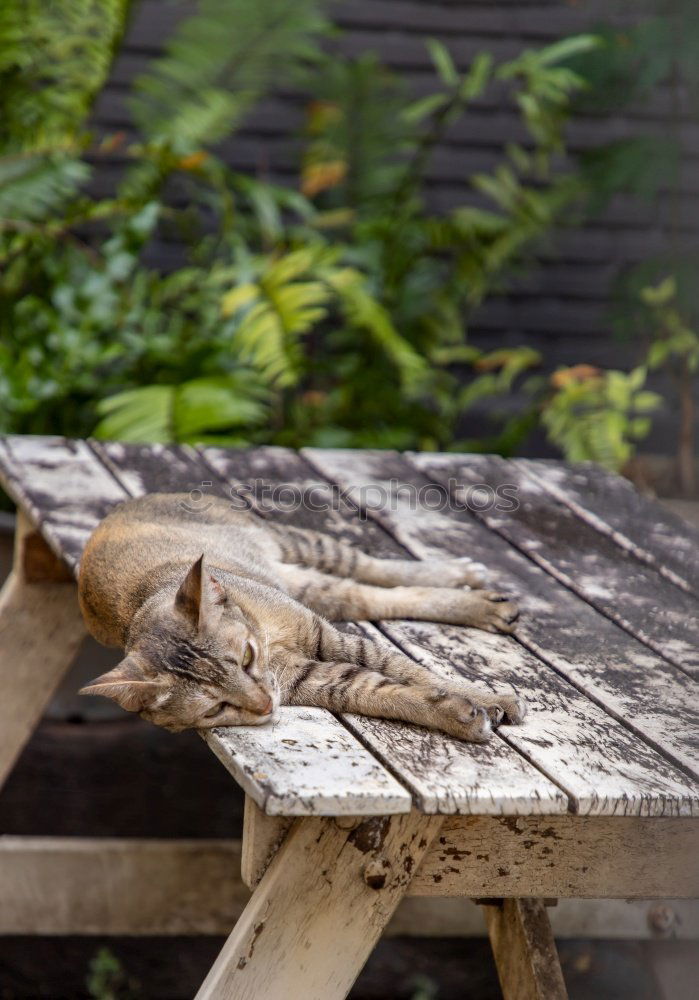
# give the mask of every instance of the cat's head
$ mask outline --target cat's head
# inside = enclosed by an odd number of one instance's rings
[[[148,625],[142,629],[121,663],[83,688],[80,694],[109,696],[126,710],[137,712],[144,718],[171,731],[219,726],[262,724],[272,720],[279,704],[278,686],[269,668],[263,636],[257,636],[234,607],[230,607],[224,587],[203,567],[203,555],[189,570],[172,601],[149,617]]]

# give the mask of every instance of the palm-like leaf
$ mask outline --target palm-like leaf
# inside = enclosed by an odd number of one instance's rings
[[[68,153],[31,151],[14,153],[0,158],[0,226],[6,221],[34,221],[44,219],[71,197],[88,177],[90,172],[87,164]]]
[[[253,366],[269,382],[281,387],[295,384],[300,377],[302,357],[300,338],[326,317],[331,291],[322,281],[316,280],[313,271],[318,255],[313,249],[307,248],[291,252],[271,261],[265,258],[259,263],[255,279],[241,283],[223,297],[222,308],[224,316],[240,316],[234,337],[234,348],[241,360]]]
[[[106,79],[117,43],[123,31],[130,5],[128,0],[5,0],[0,7],[0,143],[3,148],[40,148],[62,144],[80,135],[92,101]]]
[[[179,385],[153,385],[125,391],[103,400],[98,407],[102,419],[94,432],[98,438],[145,442],[195,442],[211,438],[215,433],[234,430],[240,433],[260,425],[265,421],[268,411],[267,393],[250,373],[239,370],[228,375],[207,377],[190,380]]]
[[[117,42],[123,31],[129,7],[129,0],[64,0],[55,3],[44,0],[5,0],[0,7],[0,219],[36,221],[59,209],[88,177],[88,167],[81,160],[84,127],[91,103],[106,79]]]
[[[381,351],[387,355],[397,368],[406,391],[411,393],[423,386],[428,370],[427,362],[397,330],[388,311],[370,292],[364,275],[352,268],[341,268],[328,273],[324,276],[338,296],[340,307],[350,325],[368,331]]]
[[[286,78],[290,70],[309,50],[309,38],[326,28],[326,21],[320,16],[318,0],[259,0],[254,4],[241,0],[200,0],[197,12],[180,24],[167,44],[165,54],[153,64],[149,71],[136,80],[132,108],[135,120],[147,138],[183,152],[218,141],[231,131],[272,80],[277,85]]]
[[[349,327],[368,332],[378,347],[396,366],[406,389],[412,391],[421,384],[427,371],[427,363],[396,329],[388,311],[370,292],[366,276],[359,270],[339,264],[339,250],[318,245],[292,251],[269,262],[265,257],[259,262],[256,276],[237,285],[222,298],[222,310],[224,317],[237,316],[239,320],[234,336],[234,347],[241,360],[251,365],[273,384],[289,387],[300,379],[303,357],[301,338],[325,321],[330,322],[333,314],[342,316]]]

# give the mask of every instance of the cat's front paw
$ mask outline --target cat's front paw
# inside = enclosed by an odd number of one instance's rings
[[[484,630],[495,633],[499,632],[510,633],[514,632],[514,624],[519,616],[519,609],[517,604],[508,596],[498,592],[484,590],[473,596],[479,601],[474,609],[473,620],[469,623]]]

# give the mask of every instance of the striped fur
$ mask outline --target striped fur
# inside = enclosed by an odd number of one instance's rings
[[[123,647],[127,655],[119,666],[82,689],[86,694],[103,694],[169,730],[273,721],[279,704],[310,705],[411,722],[472,740],[485,740],[496,723],[521,721],[524,709],[517,696],[480,693],[457,681],[445,683],[395,648],[335,629],[328,620],[413,618],[471,625],[494,631],[511,631],[518,610],[505,596],[479,588],[480,578],[469,559],[447,561],[379,560],[321,533],[282,526],[230,508],[222,499],[201,514],[190,511],[185,494],[155,494],[122,504],[103,521],[89,541],[80,569],[79,596],[88,629],[102,642]]]

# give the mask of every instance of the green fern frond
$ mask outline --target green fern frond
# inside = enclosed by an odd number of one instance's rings
[[[45,153],[29,152],[0,157],[0,230],[7,221],[38,221],[47,217],[73,195],[89,176],[90,170],[87,164],[77,158],[65,153],[49,152]]]
[[[557,372],[552,379],[558,379],[557,391],[546,401],[541,414],[541,420],[550,440],[559,447],[569,461],[594,461],[616,472],[632,457],[635,442],[646,436],[652,423],[647,415],[658,407],[661,401],[658,395],[643,388],[648,372],[641,366],[628,373],[610,370],[585,378],[575,377],[575,368]]]
[[[245,428],[249,429],[262,425],[268,417],[268,395],[251,373],[240,370],[226,375],[197,378],[178,385],[156,385],[141,387],[116,394],[101,401],[97,408],[102,418],[94,433],[98,438],[137,442],[165,443],[170,442],[193,443],[212,438],[213,433]]]
[[[291,68],[308,53],[308,40],[326,28],[318,0],[259,0],[254,4],[241,0],[200,0],[197,12],[178,25],[166,46],[165,54],[153,64],[149,71],[135,81],[131,107],[137,124],[148,139],[169,146],[182,153],[216,142],[231,132],[272,80],[278,85],[288,77]]]
[[[389,312],[370,292],[364,274],[352,268],[341,268],[327,273],[325,279],[337,294],[340,306],[349,324],[369,332],[380,350],[388,356],[397,368],[406,392],[413,394],[423,388],[428,372],[428,363],[397,330]]]
[[[5,0],[0,7],[0,148],[27,149],[45,148],[77,137],[81,132],[92,101],[106,80],[117,43],[124,29],[130,4],[127,0]]]
[[[73,196],[89,175],[89,167],[81,161],[85,123],[92,101],[107,78],[117,42],[123,32],[129,5],[125,0],[6,0],[0,7],[0,219],[38,221],[55,212]]]
[[[395,365],[407,391],[414,392],[423,384],[428,368],[427,362],[395,328],[389,312],[369,291],[366,276],[356,269],[340,265],[338,248],[329,249],[320,245],[294,250],[270,261],[258,261],[256,273],[246,272],[247,278],[225,294],[222,300],[222,315],[238,319],[233,336],[234,350],[243,362],[252,366],[273,384],[281,387],[295,384],[301,375],[302,338],[329,318],[333,308],[343,316],[348,326],[368,332],[378,347]]]
[[[315,168],[328,164],[342,167],[335,182],[318,190],[328,190],[329,205],[363,209],[392,190],[403,171],[400,154],[409,148],[414,139],[420,109],[412,108],[417,117],[406,115],[407,100],[403,81],[380,63],[374,53],[365,53],[351,60],[334,54],[322,63],[320,69],[314,68],[312,84],[314,93],[322,94],[322,100],[310,104],[307,125],[309,143],[305,151],[302,181]]]
[[[235,287],[222,298],[223,316],[237,316],[238,322],[233,337],[234,351],[243,362],[250,365],[272,384],[282,387],[295,384],[300,377],[302,357],[300,339],[326,317],[331,293],[325,283],[316,279],[314,271],[318,257],[312,248],[305,248],[259,262],[254,280],[245,281]]]

